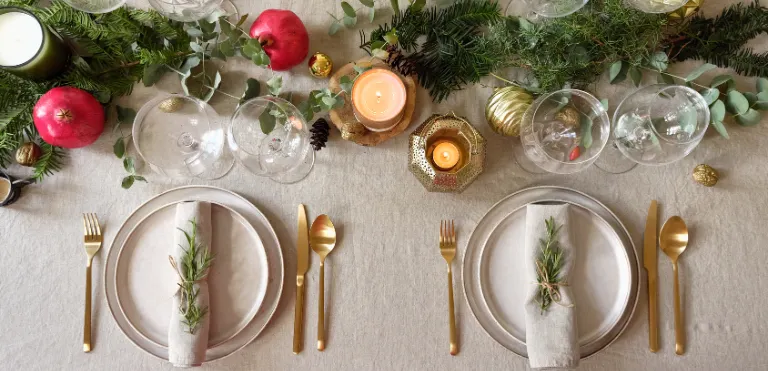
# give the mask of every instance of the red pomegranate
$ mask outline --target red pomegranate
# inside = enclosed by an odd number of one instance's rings
[[[105,120],[104,110],[101,105],[91,94],[74,87],[57,87],[50,90],[39,99],[33,110],[33,121],[42,139],[52,145],[67,148],[80,148],[91,144],[98,139],[104,128]]]
[[[307,56],[309,49],[309,37],[305,27],[297,15],[290,10],[269,9],[259,15],[250,28],[250,36],[259,40],[265,52],[270,58],[270,68],[276,71],[287,70],[301,63]]]

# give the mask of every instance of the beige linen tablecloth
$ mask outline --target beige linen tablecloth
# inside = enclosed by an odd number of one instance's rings
[[[768,274],[765,269],[768,258],[768,191],[768,118],[752,129],[730,125],[730,141],[710,132],[689,158],[661,168],[641,167],[623,175],[610,175],[594,167],[571,176],[529,175],[516,165],[507,139],[494,134],[485,123],[482,110],[491,90],[477,84],[439,104],[432,103],[424,90],[419,92],[416,115],[409,132],[432,113],[451,112],[468,117],[488,140],[487,170],[462,194],[429,194],[407,170],[407,133],[371,149],[343,141],[335,130],[327,148],[318,153],[316,166],[307,179],[295,185],[282,185],[255,176],[238,166],[222,180],[177,182],[147,173],[150,184],[139,183],[127,191],[119,187],[125,170],[111,152],[115,137],[106,133],[91,147],[72,151],[63,172],[24,189],[23,197],[10,208],[0,208],[0,370],[171,370],[171,365],[138,349],[121,332],[109,314],[103,291],[103,262],[113,236],[124,219],[145,200],[172,187],[187,184],[207,184],[227,188],[246,196],[270,218],[282,244],[286,260],[286,284],[277,313],[258,340],[230,357],[204,366],[205,370],[526,370],[527,361],[495,343],[474,319],[464,297],[461,274],[454,275],[461,354],[449,356],[445,267],[437,246],[439,219],[453,218],[457,221],[460,263],[471,231],[489,208],[506,195],[530,185],[563,185],[591,194],[612,208],[627,226],[638,247],[642,245],[642,233],[649,201],[654,198],[660,202],[660,221],[674,215],[683,215],[691,231],[690,246],[679,262],[688,344],[685,356],[674,356],[672,272],[666,256],[659,256],[659,304],[661,352],[649,353],[645,283],[635,315],[624,334],[607,349],[581,363],[580,370],[768,370]],[[319,259],[313,256],[308,277],[305,351],[297,356],[291,352],[293,325],[296,206],[305,202],[310,218],[326,212],[338,227],[341,241],[327,263],[327,349],[323,354],[314,350]],[[311,51],[324,51],[339,65],[362,57],[357,30],[345,30],[332,37],[327,35],[330,18],[325,11],[342,14],[338,0],[297,1],[233,0],[243,13],[250,13],[248,25],[260,11],[270,8],[290,8],[302,18],[310,32]],[[82,246],[81,212],[96,212],[103,223],[107,243],[94,262],[94,349],[89,355],[81,351],[85,255]],[[247,76],[265,81],[272,73],[235,57],[226,63],[222,90],[239,96]],[[281,74],[286,90],[304,94],[327,83],[309,76],[304,65]],[[708,163],[721,171],[721,182],[713,189],[693,183],[690,172],[698,163]],[[615,107],[631,88],[627,83],[617,87],[599,87],[597,94]],[[158,91],[138,86],[133,95],[119,102],[136,110]],[[211,102],[223,118],[231,114],[236,101],[219,94]],[[177,77],[167,76],[160,86],[161,90],[180,93]],[[707,0],[704,13],[717,14],[727,1]],[[671,67],[684,74],[701,62],[691,62]],[[760,51],[768,49],[765,34],[752,44]],[[738,78],[739,87],[752,90],[754,79]],[[382,10],[376,22],[388,20],[388,11]],[[11,172],[20,176],[25,169],[12,168]],[[359,24],[370,28],[362,15]]]

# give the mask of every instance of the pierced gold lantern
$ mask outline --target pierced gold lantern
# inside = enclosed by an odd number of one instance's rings
[[[409,169],[429,192],[452,192],[459,193],[466,189],[483,171],[485,166],[486,142],[482,136],[465,118],[451,114],[447,115],[434,114],[423,123],[410,135],[409,150]]]

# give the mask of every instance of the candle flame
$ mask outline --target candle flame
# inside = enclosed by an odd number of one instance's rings
[[[381,101],[382,95],[380,91],[376,91],[376,95],[377,103],[381,103]]]
[[[450,158],[450,153],[446,151],[444,152],[443,153],[443,157],[446,159]]]

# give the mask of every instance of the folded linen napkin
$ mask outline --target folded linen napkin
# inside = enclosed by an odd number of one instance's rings
[[[210,318],[210,312],[204,315],[198,326],[190,333],[188,325],[184,323],[186,317],[179,311],[182,299],[181,289],[174,294],[168,337],[168,347],[169,361],[176,367],[196,367],[201,365],[205,359],[208,341]],[[204,202],[190,201],[177,204],[174,235],[174,245],[171,249],[170,255],[176,263],[178,270],[182,269],[182,258],[189,245],[185,235],[179,228],[191,234],[193,226],[189,221],[194,220],[196,224],[196,243],[203,247],[198,254],[202,254],[205,247],[211,248],[211,204]],[[209,294],[207,281],[203,279],[194,284],[198,292],[195,302],[199,308],[209,308]]]
[[[560,276],[566,283],[572,270],[575,257],[575,250],[572,244],[569,232],[569,205],[539,205],[531,204],[527,206],[525,241],[525,258],[528,266],[527,273],[531,286],[526,304],[526,342],[530,368],[575,368],[579,365],[580,354],[576,316],[572,291],[568,285],[559,285],[560,303],[554,302],[542,312],[537,281],[536,259],[540,257],[541,251],[540,240],[546,236],[545,220],[553,217],[557,226],[561,226],[558,235],[564,261]]]

